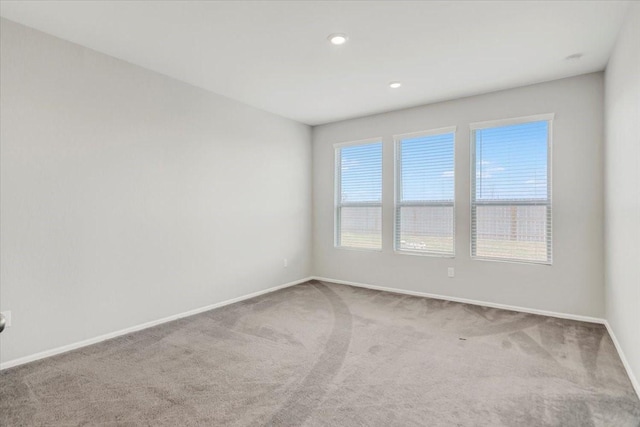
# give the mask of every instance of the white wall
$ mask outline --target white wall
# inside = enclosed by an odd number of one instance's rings
[[[604,313],[603,264],[603,73],[595,73],[577,77],[325,125],[313,129],[314,231],[314,274],[323,277],[375,285],[579,315],[602,317]],[[470,183],[469,123],[474,122],[531,115],[556,112],[553,128],[553,239],[554,261],[553,266],[470,260],[470,218],[469,209]],[[454,125],[458,127],[456,138],[456,259],[394,254],[392,247],[393,197],[393,134],[434,129]],[[333,248],[334,143],[364,139],[383,137],[383,252],[367,252]],[[456,276],[452,279],[446,278],[449,265],[456,268]]]
[[[605,79],[606,98],[605,103],[606,132],[605,155],[605,187],[606,275],[606,316],[620,344],[636,380],[640,380],[640,4],[636,3],[631,6],[606,70]]]
[[[0,309],[13,311],[13,326],[0,335],[1,358],[4,362],[293,281],[310,275],[311,231],[311,148],[309,127],[256,109],[14,23],[1,20],[1,267]],[[284,257],[289,258],[289,268],[283,268]]]

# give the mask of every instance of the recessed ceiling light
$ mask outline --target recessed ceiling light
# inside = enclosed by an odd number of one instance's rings
[[[567,60],[577,60],[582,58],[583,56],[583,54],[581,53],[575,53],[570,55],[565,58]]]
[[[394,89],[399,88],[402,86],[401,82],[397,81],[394,81],[389,83],[389,87]]]
[[[332,44],[337,45],[341,45],[347,42],[348,38],[346,34],[340,33],[336,33],[329,35],[328,39]]]

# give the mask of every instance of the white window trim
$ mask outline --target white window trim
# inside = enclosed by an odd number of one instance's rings
[[[555,118],[555,113],[541,114],[505,119],[494,120],[470,123],[469,127],[470,149],[470,190],[469,194],[470,198],[470,207],[469,228],[470,232],[469,247],[469,253],[472,260],[500,262],[519,264],[532,265],[553,266],[553,233],[554,222],[552,218],[552,205],[553,207],[552,194],[553,171],[552,164],[552,150],[553,122]],[[475,141],[475,131],[489,128],[505,126],[528,123],[539,121],[548,121],[547,149],[547,163],[548,177],[547,181],[548,195],[548,202],[540,204],[531,203],[531,205],[547,205],[547,220],[551,224],[547,247],[547,261],[534,261],[488,257],[473,256],[473,242],[474,238],[473,221],[473,214],[475,187],[475,161],[475,150],[476,146]]]
[[[504,119],[492,120],[479,122],[469,123],[470,130],[475,130],[482,129],[505,126],[520,124],[539,121],[553,121],[556,113],[548,113],[546,114],[541,114],[526,116]]]
[[[450,126],[430,130],[399,134],[393,135],[394,145],[394,195],[393,238],[393,249],[395,254],[404,255],[422,256],[442,258],[454,259],[456,254],[456,193],[455,189],[456,183],[456,138],[457,126]],[[401,181],[398,177],[400,156],[400,142],[404,139],[414,137],[440,135],[439,134],[454,133],[453,147],[454,155],[454,193],[453,202],[444,204],[443,203],[399,202],[398,198],[401,193]],[[453,206],[453,251],[450,255],[436,252],[414,251],[403,249],[399,249],[398,244],[399,237],[397,228],[398,214],[400,208],[404,206]]]
[[[345,147],[370,144],[375,143],[380,143],[382,151],[381,166],[381,189],[383,192],[384,184],[384,141],[382,137],[337,143],[333,144],[334,150],[334,248],[343,250],[373,252],[382,252],[384,231],[384,220],[383,195],[380,202],[350,202],[344,203],[340,201],[341,191],[341,164],[340,149]],[[381,211],[381,243],[380,248],[362,248],[343,246],[340,245],[340,207],[380,207]]]

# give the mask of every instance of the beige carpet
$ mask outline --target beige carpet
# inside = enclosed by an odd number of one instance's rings
[[[640,404],[604,326],[317,282],[310,282],[37,362],[0,372],[0,426],[62,425],[241,426],[267,425],[302,426],[640,426]]]

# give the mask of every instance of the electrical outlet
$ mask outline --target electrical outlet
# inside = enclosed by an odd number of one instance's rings
[[[5,327],[10,327],[12,323],[11,311],[5,311],[0,313],[5,317]]]
[[[449,267],[448,270],[448,276],[449,278],[453,278],[455,275],[455,271],[454,267]]]
[[[288,260],[285,258],[284,257],[283,264],[284,268],[287,268],[288,266]]]

